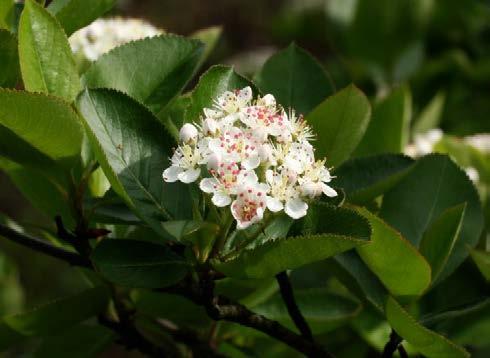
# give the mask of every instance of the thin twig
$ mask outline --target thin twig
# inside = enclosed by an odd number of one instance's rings
[[[402,344],[401,342],[398,346],[398,351],[400,355],[401,358],[408,358],[408,354],[405,349],[403,345]]]
[[[302,314],[296,302],[291,284],[288,276],[286,272],[283,271],[276,275],[276,279],[279,285],[281,295],[284,302],[287,308],[289,314],[302,336],[309,340],[313,342],[313,335],[311,330],[308,324]]]
[[[387,342],[385,346],[382,354],[382,358],[389,358],[393,357],[394,352],[396,351],[400,344],[402,340],[402,339],[393,329],[391,332],[389,341]]]
[[[64,261],[74,266],[87,267],[91,267],[91,261],[76,253],[71,252],[53,245],[44,240],[21,233],[4,225],[0,225],[0,235],[12,241],[31,249],[35,251],[41,252],[47,255]]]

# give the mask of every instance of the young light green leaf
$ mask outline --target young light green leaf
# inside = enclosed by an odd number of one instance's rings
[[[89,24],[110,10],[116,2],[116,0],[53,0],[46,9],[53,14],[58,20],[68,36],[77,30]]]
[[[420,296],[428,287],[431,281],[431,269],[428,263],[410,242],[405,239],[395,230],[366,209],[362,208],[358,208],[358,212],[368,219],[373,231],[371,239],[372,244],[361,247],[357,247],[356,249],[360,256],[367,265],[378,277],[385,286],[393,295],[411,297]],[[399,279],[403,276],[403,280]]]
[[[374,106],[372,117],[365,134],[355,151],[355,155],[359,156],[363,156],[384,153],[402,153],[408,141],[409,128],[409,124],[411,117],[411,94],[408,87],[402,86],[391,93],[385,98]]]
[[[165,131],[156,118],[145,107],[122,93],[112,90],[102,89],[84,91],[77,101],[78,108],[83,116],[88,133],[97,158],[115,192],[123,198],[129,207],[158,233],[162,236],[169,237],[162,225],[162,221],[166,219],[191,219],[191,204],[188,189],[185,185],[178,183],[165,183],[161,177],[164,169],[170,165],[169,158],[172,153],[171,147],[176,143]]]
[[[394,187],[384,195],[380,216],[396,229],[415,246],[419,247],[424,233],[434,221],[446,209],[465,202],[467,203],[459,238],[455,244],[444,268],[440,274],[439,281],[441,281],[457,268],[469,254],[467,246],[472,247],[476,245],[480,236],[483,224],[483,217],[478,195],[472,183],[465,173],[445,155],[433,154],[421,158],[404,178]]]
[[[362,217],[353,211],[346,209],[332,207],[325,205],[317,205],[311,204],[308,215],[299,223],[292,228],[293,235],[302,235],[273,240],[257,245],[252,249],[245,249],[236,256],[226,261],[214,261],[215,268],[231,277],[240,278],[263,278],[272,277],[278,273],[287,269],[293,269],[303,265],[324,259],[358,246],[368,244],[371,231],[368,222]]]
[[[199,41],[173,35],[161,35],[128,43],[118,47],[103,55],[91,65],[83,77],[83,83],[89,88],[112,88],[123,92],[144,104],[155,114],[159,113],[170,101],[179,94],[195,72],[203,52],[203,44]]]
[[[424,133],[431,129],[438,127],[440,122],[445,102],[445,92],[438,92],[431,100],[423,109],[419,115],[412,129],[413,133]]]
[[[368,125],[371,111],[369,101],[359,89],[351,85],[323,101],[305,118],[312,127],[319,139],[315,143],[317,151],[316,154],[319,158],[326,157],[329,165],[337,166],[347,159],[358,145],[364,134]]]
[[[20,19],[19,30],[19,52],[21,72],[25,87],[28,91],[42,92],[64,98],[69,102],[73,101],[81,88],[77,70],[67,38],[60,25],[50,13],[33,0],[27,0]]]
[[[394,330],[403,338],[412,345],[426,357],[468,357],[471,355],[463,348],[458,346],[442,336],[426,328],[420,324],[412,317],[406,311],[402,306],[391,297],[389,296],[385,309],[387,319]]]
[[[351,319],[357,315],[361,310],[361,306],[360,302],[348,297],[333,293],[325,288],[311,288],[309,289],[295,290],[294,295],[299,309],[311,328],[315,334],[319,334],[330,328],[334,325]],[[280,295],[277,293],[266,301],[254,307],[253,311],[283,324],[295,330],[295,326],[291,319],[287,309]]]
[[[200,77],[199,81],[191,95],[190,104],[186,111],[185,118],[187,122],[197,121],[202,114],[202,110],[205,108],[211,108],[213,105],[213,100],[224,92],[243,88],[247,86],[253,86],[248,80],[235,72],[232,67],[218,65],[212,67]]]
[[[255,77],[255,81],[263,94],[269,93],[273,94],[278,102],[283,105],[286,110],[290,108],[296,110],[298,114],[307,114],[324,100],[328,96],[332,94],[335,90],[332,82],[325,70],[309,53],[292,43],[289,47],[275,54],[267,60],[263,67]]]
[[[78,294],[45,305],[32,311],[11,316],[5,317],[4,322],[13,330],[25,336],[47,336],[61,331],[100,313],[106,308],[109,300],[109,293],[105,287],[94,287],[86,290]]]
[[[420,252],[427,260],[431,266],[432,270],[432,281],[434,285],[438,280],[438,278],[448,259],[459,236],[466,206],[464,203],[459,205],[446,209],[431,225],[424,233],[420,244]]]
[[[470,252],[472,258],[479,269],[487,281],[490,281],[490,253],[485,251],[473,249],[471,249]]]
[[[8,88],[9,87],[15,87],[19,76],[19,63],[17,45],[17,41],[14,35],[8,31],[0,28],[0,64],[1,62],[0,71],[0,87]]]
[[[356,203],[364,203],[374,199],[389,190],[408,173],[414,162],[413,158],[399,154],[383,154],[379,155],[352,159],[346,162],[332,172],[336,177],[333,182],[334,185],[343,189],[347,195],[348,201]]]
[[[82,135],[82,127],[78,117],[68,104],[56,98],[40,94],[0,89],[0,125],[5,127],[22,140],[28,143],[37,150],[50,158],[55,160],[78,156],[81,147]]]
[[[188,265],[183,258],[179,256],[165,246],[139,240],[105,239],[95,249],[91,258],[100,274],[110,281],[122,286],[137,288],[162,288],[176,283],[185,277],[189,269]]]

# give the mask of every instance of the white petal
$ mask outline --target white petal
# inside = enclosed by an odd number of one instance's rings
[[[179,135],[179,137],[180,141],[185,143],[190,141],[194,141],[197,137],[198,135],[198,131],[196,127],[192,124],[188,123],[185,123],[180,130]]]
[[[238,178],[238,183],[245,186],[252,185],[258,182],[258,178],[256,173],[252,170],[250,170],[243,173],[240,173]]]
[[[271,197],[267,197],[266,200],[266,204],[268,209],[273,212],[277,212],[283,210],[284,207],[282,203],[279,199]]]
[[[239,91],[237,98],[241,103],[239,104],[244,105],[249,102],[252,98],[252,91],[250,86],[248,86]]]
[[[219,207],[223,207],[229,205],[231,202],[231,197],[222,192],[219,191],[215,192],[215,193],[212,198],[212,202],[217,206]]]
[[[323,188],[323,192],[326,196],[330,197],[334,197],[338,195],[336,191],[328,185],[324,184]]]
[[[181,182],[186,183],[190,183],[196,181],[200,174],[200,168],[196,168],[198,169],[189,169],[178,174],[178,178]]]
[[[215,192],[216,189],[215,189],[219,182],[214,178],[205,178],[201,180],[199,186],[202,191],[206,193],[211,193]]]
[[[266,94],[262,99],[263,104],[266,106],[274,106],[276,105],[276,101],[273,95],[271,94]]]
[[[183,169],[177,166],[170,166],[169,168],[165,169],[162,176],[163,176],[164,181],[169,182],[174,182],[178,180],[178,176],[183,170]]]
[[[244,168],[248,170],[252,170],[256,168],[260,165],[260,158],[258,155],[254,155],[242,161],[241,163]]]
[[[286,205],[284,211],[285,211],[287,215],[294,219],[298,219],[306,215],[308,207],[308,205],[300,199],[296,198],[298,199],[293,199],[286,202]]]

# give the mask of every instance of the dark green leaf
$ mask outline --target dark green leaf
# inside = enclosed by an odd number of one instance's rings
[[[46,95],[0,89],[0,125],[7,128],[21,139],[30,144],[40,152],[53,159],[61,159],[76,156],[80,153],[82,136],[82,128],[79,118],[69,105],[58,99]]]
[[[358,212],[368,219],[372,229],[371,244],[361,247],[357,247],[357,251],[362,259],[368,266],[378,277],[385,286],[393,295],[410,297],[421,295],[428,287],[431,281],[431,268],[425,259],[416,249],[413,245],[404,238],[395,230],[367,210],[359,208]],[[403,280],[399,279],[403,276]]]
[[[155,113],[159,112],[175,97],[179,94],[193,75],[199,63],[203,50],[203,45],[200,41],[188,39],[173,35],[162,35],[131,42],[116,48],[101,57],[90,66],[83,78],[84,84],[89,88],[111,88],[119,90],[129,95],[147,106]]]
[[[445,265],[459,236],[462,223],[465,211],[466,204],[464,203],[445,210],[431,225],[425,232],[420,244],[420,252],[427,260],[431,266],[432,270],[432,280],[434,284],[438,281],[438,277]]]
[[[453,343],[444,337],[426,328],[420,324],[404,310],[404,308],[397,302],[393,298],[389,297],[386,306],[386,316],[390,324],[396,332],[425,356],[430,357],[470,357],[469,353],[462,348]]]
[[[408,87],[402,86],[391,93],[385,98],[374,106],[371,120],[365,134],[355,152],[356,155],[361,156],[385,153],[402,153],[408,141],[409,128],[409,124],[411,117],[411,95]]]
[[[84,291],[78,294],[42,306],[32,311],[16,315],[5,317],[4,322],[13,330],[25,336],[44,336],[53,334],[61,331],[87,319],[101,312],[106,308],[109,298],[107,289],[104,287],[96,287]]]
[[[95,249],[92,255],[92,259],[98,271],[106,278],[112,282],[123,286],[139,288],[159,288],[175,284],[185,277],[189,269],[188,265],[183,258],[179,256],[165,246],[144,241],[134,240],[129,240],[105,239]]]
[[[293,43],[287,48],[275,54],[267,60],[260,72],[256,75],[255,81],[263,94],[270,93],[274,95],[276,99],[286,110],[291,108],[297,111],[297,113],[306,115],[326,98],[334,92],[333,84],[325,70],[310,54]]]
[[[0,29],[0,87],[15,87],[16,84],[19,77],[19,61],[17,47],[17,41],[13,34],[6,30]]]
[[[332,325],[344,322],[351,319],[360,312],[361,306],[359,302],[345,296],[339,295],[331,292],[325,288],[315,288],[311,289],[295,290],[294,295],[298,306],[302,314],[315,334],[318,334],[332,327]],[[282,297],[277,293],[265,302],[253,307],[253,311],[284,324],[290,328],[295,329],[294,323],[292,322]]]
[[[468,255],[468,246],[472,247],[477,243],[481,233],[483,222],[483,217],[478,195],[470,180],[463,171],[452,162],[447,156],[435,154],[424,157],[418,161],[410,171],[397,185],[384,195],[383,202],[380,215],[414,245],[419,246],[424,233],[441,214],[446,209],[465,202],[467,203],[459,239],[455,244],[446,265],[440,275],[439,281],[443,280],[461,264]]]
[[[127,96],[117,91],[104,89],[87,90],[77,99],[78,107],[84,118],[88,133],[97,157],[113,189],[125,200],[129,207],[133,210],[157,232],[164,236],[169,237],[162,225],[162,220],[170,218],[181,219],[191,218],[191,204],[187,187],[180,183],[165,183],[161,177],[163,170],[170,165],[169,158],[174,141],[165,131],[156,118],[146,109],[141,105]]]
[[[471,256],[476,264],[480,271],[487,281],[490,281],[490,253],[485,251],[473,249],[470,252]]]
[[[361,91],[356,87],[352,85],[340,91],[328,98],[315,108],[306,118],[307,122],[311,125],[314,131],[319,139],[314,143],[317,150],[316,154],[319,158],[326,157],[328,165],[337,166],[347,159],[358,145],[362,138],[368,125],[371,111],[369,101]]]
[[[58,20],[68,36],[77,30],[89,24],[108,11],[113,7],[117,0],[53,0],[47,8]]]
[[[200,77],[199,82],[191,94],[191,98],[190,105],[187,109],[185,116],[185,121],[190,122],[197,121],[202,114],[203,108],[212,108],[214,99],[226,91],[243,88],[247,86],[253,86],[247,79],[234,72],[232,67],[219,65],[212,67]]]
[[[311,205],[309,212],[302,223],[293,229],[295,233],[301,234],[302,236],[283,238],[268,241],[251,249],[245,249],[237,256],[223,262],[215,261],[214,265],[220,271],[231,277],[242,278],[262,278],[271,277],[278,273],[287,269],[292,269],[300,266],[327,258],[360,245],[368,244],[371,232],[369,225],[366,220],[351,210],[336,208],[323,205]]]
[[[334,171],[335,178],[333,182],[335,186],[343,188],[347,195],[348,200],[355,203],[364,203],[374,199],[389,190],[400,180],[406,175],[413,164],[414,160],[407,156],[394,154],[383,154],[375,156],[362,158],[355,158],[346,162]]]
[[[114,332],[102,326],[78,325],[53,336],[44,339],[34,355],[35,358],[42,358],[65,357],[77,358],[96,357],[116,338]]]
[[[80,81],[77,70],[67,38],[60,25],[50,13],[33,0],[27,0],[21,16],[19,27],[19,47],[20,65],[25,88],[30,91],[47,93],[61,97],[70,102],[74,99],[80,90]]]
[[[449,320],[457,320],[467,315],[477,313],[485,309],[486,308],[490,307],[490,298],[485,298],[480,300],[446,310],[442,312],[439,312],[427,315],[421,318],[420,322],[426,326],[431,326],[436,324],[442,322]]]
[[[14,20],[15,16],[15,9],[14,0],[2,0],[0,3],[0,29],[11,30],[12,30]]]

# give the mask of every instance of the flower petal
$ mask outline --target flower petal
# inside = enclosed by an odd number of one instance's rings
[[[196,168],[198,169],[189,169],[184,171],[179,174],[178,175],[178,179],[182,182],[187,184],[196,181],[200,174],[200,168]]]
[[[183,170],[183,169],[177,166],[170,166],[169,168],[165,169],[162,176],[165,182],[174,182],[178,180],[178,176]]]
[[[338,195],[336,191],[328,185],[324,184],[323,188],[322,189],[324,190],[322,190],[325,195],[329,197],[334,197]]]
[[[226,194],[222,192],[218,191],[216,191],[213,196],[212,198],[212,202],[217,206],[219,207],[223,207],[229,205],[231,202],[231,197]]]
[[[308,207],[307,203],[298,198],[290,200],[289,199],[286,203],[284,211],[285,211],[287,215],[294,219],[298,219],[306,215]]]
[[[247,170],[252,170],[256,168],[260,165],[260,158],[257,154],[246,159],[241,162],[242,166]]]
[[[273,212],[277,212],[283,210],[284,206],[280,200],[276,198],[271,197],[267,196],[269,197],[266,197],[266,204],[268,209]]]
[[[215,192],[216,188],[216,187],[219,183],[217,179],[213,178],[205,178],[201,180],[199,186],[202,191],[206,193],[211,193]]]

